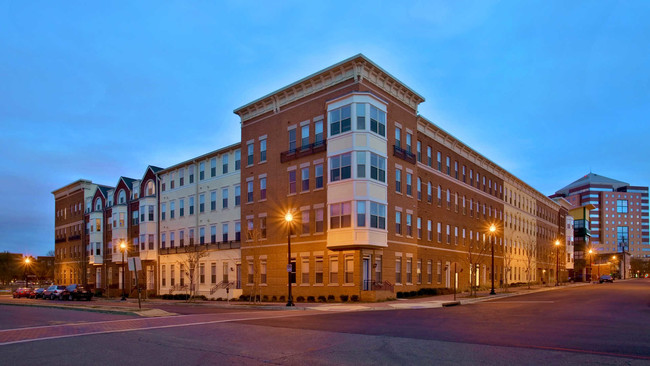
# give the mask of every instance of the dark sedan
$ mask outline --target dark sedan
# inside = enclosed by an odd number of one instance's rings
[[[609,282],[612,283],[614,282],[613,277],[610,275],[602,275],[599,280],[599,283]]]
[[[61,298],[69,300],[79,300],[84,299],[90,301],[93,295],[89,290],[83,287],[83,285],[77,284],[72,284],[67,286],[63,292]]]
[[[45,288],[38,288],[34,290],[33,290],[30,295],[29,297],[33,299],[43,298],[43,293],[45,290]]]

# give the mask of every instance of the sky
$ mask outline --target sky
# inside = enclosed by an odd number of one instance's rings
[[[547,196],[590,172],[638,185],[650,186],[650,125],[650,39],[650,1],[357,1],[119,1],[0,1],[0,250],[41,256],[54,249],[54,191],[81,178],[113,187],[121,176],[141,178],[148,165],[165,167],[240,141],[239,119],[232,110],[360,52],[424,97],[419,113]]]

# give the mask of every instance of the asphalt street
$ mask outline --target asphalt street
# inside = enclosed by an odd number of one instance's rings
[[[71,311],[62,322],[75,322],[69,325],[52,325],[41,330],[25,343],[0,344],[3,363],[15,365],[32,365],[70,358],[73,364],[172,365],[197,364],[280,365],[387,364],[482,364],[493,365],[516,364],[626,364],[650,365],[650,280],[631,280],[617,283],[568,288],[447,308],[371,311],[226,311],[142,320],[132,317]],[[13,319],[10,327],[17,328],[22,317],[31,328],[40,317],[52,317],[65,310],[0,306],[1,320]],[[0,338],[19,331],[2,328]],[[64,335],[47,337],[48,332]]]

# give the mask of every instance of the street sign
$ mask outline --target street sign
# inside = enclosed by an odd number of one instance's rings
[[[134,270],[140,271],[142,270],[142,266],[141,259],[138,257],[131,257],[129,258],[128,259],[128,267],[129,271],[136,271]]]
[[[287,272],[292,272],[292,268],[293,268],[291,264],[288,264],[287,267]]]

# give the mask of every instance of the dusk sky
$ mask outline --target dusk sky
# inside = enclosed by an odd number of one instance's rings
[[[276,1],[270,2],[222,1],[52,2],[0,0],[0,221],[0,250],[41,256],[54,249],[54,198],[51,192],[81,178],[113,187],[121,176],[141,178],[148,164],[165,167],[239,141],[240,125],[234,109],[355,54],[362,53],[425,98],[419,113],[547,196],[591,171],[636,185],[650,186],[650,126],[650,21],[650,1],[424,1],[394,2]]]

